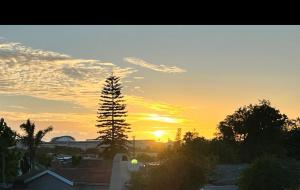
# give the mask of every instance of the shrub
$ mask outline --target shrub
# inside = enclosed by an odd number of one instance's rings
[[[222,140],[213,139],[210,144],[211,146],[211,150],[212,154],[216,156],[219,164],[231,164],[240,163],[241,161],[240,155],[239,152],[239,147],[237,144],[233,144]]]
[[[46,153],[38,153],[36,157],[37,158],[37,162],[42,165],[46,167],[47,168],[49,168],[51,165],[52,160],[52,156],[51,156]]]
[[[152,162],[156,161],[156,157],[155,156],[151,156],[145,153],[139,153],[138,155],[137,153],[136,159],[142,162]]]
[[[79,156],[74,155],[73,157],[72,155],[72,165],[73,167],[79,165],[80,162],[82,158],[79,154]]]
[[[183,190],[181,189],[190,190],[197,190],[205,184],[207,183],[208,179],[209,170],[208,169],[209,165],[206,160],[199,160],[182,155],[177,153],[177,154],[170,156],[170,158],[162,162],[161,165],[150,168],[145,171],[140,171],[132,174],[131,186],[132,184],[131,190],[143,189],[146,190],[160,189],[169,190]]]
[[[241,176],[238,183],[240,190],[264,190],[268,189],[277,190],[296,189],[300,184],[300,167],[299,163],[294,160],[281,160],[277,158],[270,156],[263,156],[252,163],[249,168],[244,171]]]

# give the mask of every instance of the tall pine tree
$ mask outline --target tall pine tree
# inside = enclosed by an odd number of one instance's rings
[[[100,145],[108,145],[104,151],[104,156],[108,158],[112,158],[115,154],[120,152],[124,153],[128,152],[128,136],[125,134],[129,132],[130,128],[128,123],[126,123],[126,104],[124,104],[124,97],[121,93],[122,86],[119,82],[121,78],[114,76],[113,74],[107,78],[101,93],[99,106],[98,111],[98,118],[96,126],[101,130],[97,132],[101,135],[96,139],[100,139]]]

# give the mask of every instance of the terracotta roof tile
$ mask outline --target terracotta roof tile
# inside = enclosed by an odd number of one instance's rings
[[[100,170],[97,168],[62,168],[58,169],[52,170],[56,173],[75,183],[100,183],[109,184],[110,180],[111,172],[111,170]]]
[[[105,161],[101,160],[81,160],[80,164],[76,167],[61,167],[53,169],[52,171],[76,183],[105,183],[109,184],[110,180],[112,165],[112,163],[110,162]]]

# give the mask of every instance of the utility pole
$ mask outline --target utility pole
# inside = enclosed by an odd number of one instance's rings
[[[133,136],[133,158],[135,158],[135,136]]]

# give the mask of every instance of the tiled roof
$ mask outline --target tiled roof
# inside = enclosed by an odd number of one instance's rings
[[[76,167],[71,168],[69,167],[59,167],[50,169],[50,172],[51,171],[60,176],[72,182],[76,185],[77,184],[83,184],[108,185],[110,182],[111,172],[112,166],[111,162],[106,162],[102,160],[82,160],[80,164]],[[37,176],[46,171],[47,170],[40,170],[38,171],[33,171],[29,173],[22,176],[18,177],[15,183],[16,187],[24,188],[24,182],[28,179],[32,178],[33,176]],[[50,175],[46,173],[42,175]]]
[[[82,183],[103,184],[109,184],[110,180],[111,172],[111,170],[100,170],[96,168],[59,168],[61,169],[50,170],[60,175],[69,180],[74,182],[76,184]]]
[[[112,163],[101,160],[81,160],[80,164],[78,166],[74,167],[60,167],[50,170],[76,183],[109,183],[110,181],[111,171],[112,167]]]

